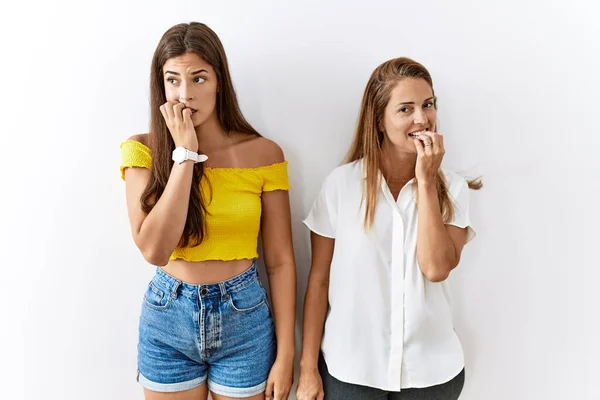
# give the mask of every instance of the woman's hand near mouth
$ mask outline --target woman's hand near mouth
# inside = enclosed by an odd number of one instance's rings
[[[198,142],[197,137],[191,117],[193,109],[186,107],[185,104],[173,101],[169,101],[161,106],[160,110],[170,132],[176,147],[184,147],[189,150],[194,152],[198,152]]]

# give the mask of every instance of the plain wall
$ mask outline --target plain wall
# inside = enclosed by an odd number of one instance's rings
[[[0,29],[2,43],[0,128],[2,285],[0,392],[1,399],[142,399],[142,390],[135,380],[138,319],[143,292],[155,269],[145,262],[131,239],[125,204],[124,184],[119,177],[119,143],[135,133],[147,132],[149,112],[148,87],[151,56],[163,32],[177,22],[202,21],[213,27],[224,43],[243,113],[260,132],[279,143],[289,160],[294,241],[299,281],[297,339],[300,344],[301,310],[310,264],[309,235],[302,222],[326,174],[340,163],[351,142],[363,89],[372,70],[384,60],[406,55],[426,65],[432,73],[439,102],[439,118],[447,149],[445,166],[470,176],[483,175],[485,188],[472,196],[472,222],[479,236],[465,248],[460,267],[451,275],[457,331],[465,348],[467,379],[461,400],[597,399],[600,352],[598,315],[600,267],[598,259],[599,130],[596,121],[600,63],[598,8],[592,1],[411,2],[401,1],[214,1],[24,2],[3,6]]]

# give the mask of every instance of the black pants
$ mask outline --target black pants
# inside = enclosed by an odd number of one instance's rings
[[[319,361],[319,369],[322,379],[325,396],[325,400],[370,400],[374,399],[381,400],[454,400],[458,399],[463,388],[465,377],[464,369],[454,378],[446,383],[425,388],[416,388],[404,389],[400,392],[391,392],[369,387],[341,382],[329,374],[325,361],[321,355]]]

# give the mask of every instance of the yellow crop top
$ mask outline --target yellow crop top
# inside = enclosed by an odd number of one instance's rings
[[[206,233],[201,244],[194,247],[176,248],[170,257],[171,260],[182,259],[189,261],[252,259],[258,257],[257,246],[262,208],[261,203],[262,191],[289,190],[287,167],[287,161],[267,166],[254,168],[232,168],[204,167],[204,174],[200,183],[203,199],[207,212],[205,219]],[[152,162],[150,148],[136,141],[130,140],[121,143],[122,164],[120,168],[122,180],[126,168],[135,167],[151,168]]]

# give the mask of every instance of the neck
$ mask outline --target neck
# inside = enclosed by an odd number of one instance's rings
[[[406,182],[415,177],[415,169],[417,157],[417,154],[384,142],[382,149],[382,154],[381,169],[384,176],[387,180],[402,181]]]
[[[222,148],[228,140],[228,132],[225,131],[217,119],[215,115],[212,115],[209,119],[199,126],[195,127],[197,137],[200,151],[205,154],[212,153]]]

